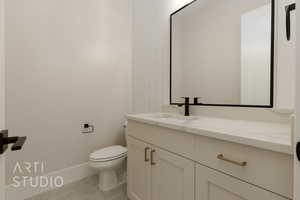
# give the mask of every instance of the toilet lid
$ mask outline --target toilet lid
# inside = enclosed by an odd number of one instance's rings
[[[126,148],[122,146],[116,145],[117,146],[112,146],[101,149],[98,150],[90,154],[90,159],[95,160],[106,160],[118,158],[126,155],[127,153],[127,148]]]

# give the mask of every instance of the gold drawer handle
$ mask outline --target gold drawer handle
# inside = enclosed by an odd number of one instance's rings
[[[149,161],[148,155],[148,151],[151,149],[148,147],[146,147],[144,151],[144,161],[147,162]]]
[[[245,166],[247,165],[247,162],[239,162],[235,161],[225,158],[223,154],[220,154],[216,157],[219,159],[233,164],[244,167]]]
[[[153,155],[156,151],[157,150],[152,150],[151,153],[151,165],[156,165],[156,163],[154,161],[154,155]]]

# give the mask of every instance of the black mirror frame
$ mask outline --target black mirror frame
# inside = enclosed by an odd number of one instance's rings
[[[274,61],[275,47],[274,49],[275,41],[275,0],[271,0],[271,53],[270,60],[271,58],[270,65],[270,104],[268,105],[252,105],[232,104],[197,104],[197,106],[213,106],[232,107],[244,107],[265,108],[273,108],[274,106]],[[183,102],[179,103],[172,102],[172,28],[173,30],[172,25],[173,25],[172,20],[173,16],[177,13],[181,11],[185,8],[189,6],[198,1],[199,0],[193,0],[193,1],[189,3],[172,13],[171,12],[170,19],[170,70],[170,88],[169,86],[170,92],[169,97],[170,105],[182,105],[182,103]]]

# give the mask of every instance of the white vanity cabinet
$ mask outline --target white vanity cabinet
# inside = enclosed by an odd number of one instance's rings
[[[151,200],[151,166],[145,158],[145,152],[149,150],[150,150],[150,145],[146,143],[133,139],[130,137],[127,138],[128,154],[127,162],[128,176],[127,180],[128,182],[128,195],[131,200]]]
[[[266,150],[246,145],[190,133],[183,130],[164,127],[158,125],[129,120],[127,130],[128,152],[128,195],[131,200],[281,200],[292,199],[293,165],[293,155]]]
[[[194,200],[195,167],[195,163],[192,161],[159,148],[144,142],[140,141],[129,136],[128,139],[128,195],[131,200],[183,200]]]
[[[153,158],[155,165],[152,166],[151,171],[151,177],[152,181],[151,190],[151,200],[166,200],[168,199],[173,200],[194,200],[195,176],[194,170],[195,168],[195,163],[192,161],[177,155],[155,147],[152,147],[153,151]]]
[[[228,175],[198,164],[196,168],[196,200],[286,200],[286,199],[271,192],[255,186],[247,183]]]

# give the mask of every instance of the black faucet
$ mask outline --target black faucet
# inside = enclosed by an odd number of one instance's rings
[[[190,97],[180,97],[182,98],[186,99],[185,100],[184,104],[180,104],[178,105],[179,107],[184,106],[185,112],[184,116],[185,115],[186,116],[190,116],[190,109],[189,107],[193,105],[200,105],[202,104],[198,102],[198,99],[201,97],[194,97],[194,103],[192,104],[189,103]]]
[[[190,114],[190,113],[189,109],[190,111],[189,106],[190,106],[189,101],[189,97],[181,97],[185,99],[185,100],[184,104],[178,105],[180,106],[184,106],[185,114],[185,116],[189,116]]]

